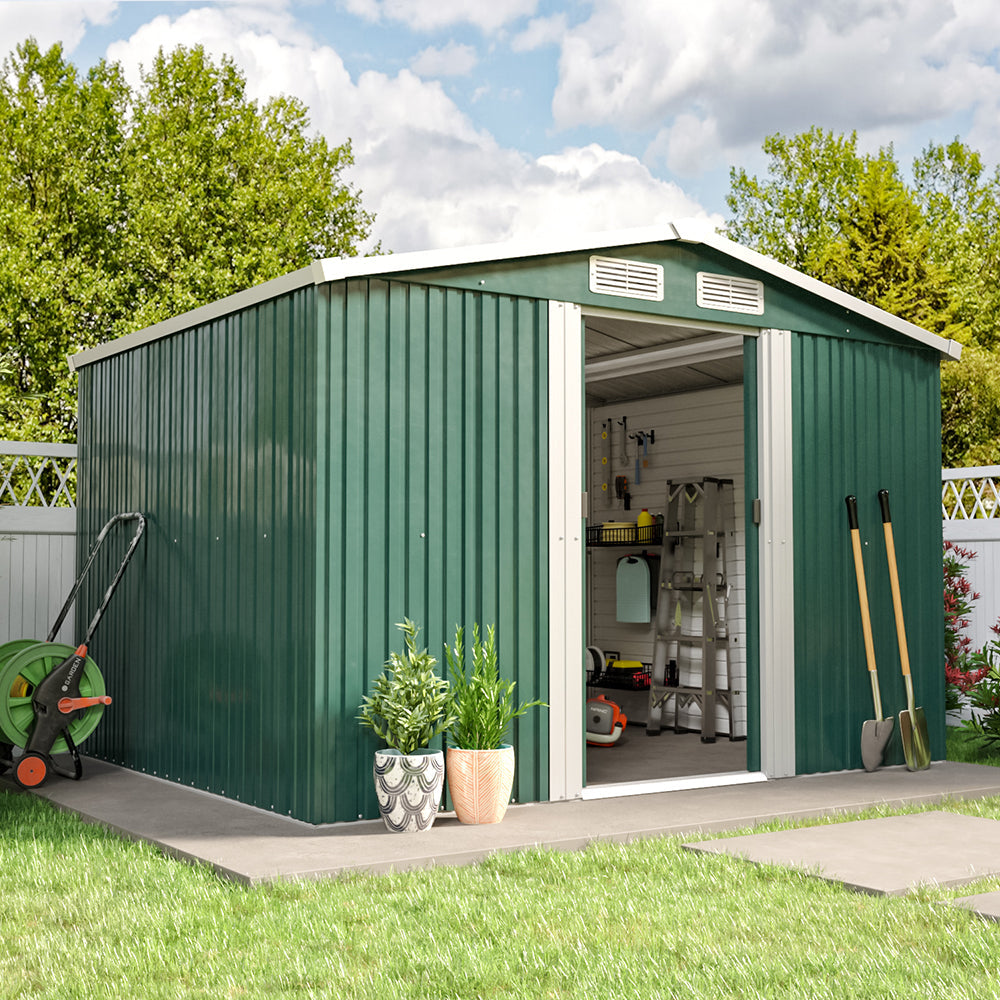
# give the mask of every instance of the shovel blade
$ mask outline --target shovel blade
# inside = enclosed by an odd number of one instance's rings
[[[902,710],[899,714],[901,738],[907,770],[914,771],[928,769],[931,759],[926,720],[923,709],[918,707],[911,710]]]
[[[877,769],[882,763],[885,748],[892,734],[894,722],[893,717],[880,720],[868,720],[863,723],[861,742],[862,761],[866,771],[871,772]]]

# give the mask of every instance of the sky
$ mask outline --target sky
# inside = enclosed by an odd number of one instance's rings
[[[961,137],[993,166],[1000,162],[1000,3],[994,0],[329,0],[125,2],[112,0],[0,0],[0,52],[6,54],[30,35],[44,47],[59,41],[70,60],[83,70],[104,58],[120,62],[133,83],[161,48],[199,44],[216,57],[228,53],[244,72],[252,99],[287,93],[305,102],[314,129],[336,145],[350,138],[356,162],[346,176],[376,219],[372,235],[384,249],[399,252],[621,229],[695,218],[717,226],[724,223],[731,166],[762,175],[768,167],[760,143],[775,131],[790,135],[814,126],[857,134],[863,151],[891,143],[904,166],[928,144]]]

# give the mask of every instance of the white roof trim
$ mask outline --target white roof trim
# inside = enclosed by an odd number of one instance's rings
[[[316,263],[313,264],[153,325],[69,356],[68,360],[71,371],[185,330],[211,322],[220,317],[249,307],[314,283],[319,283],[321,279],[317,279]]]
[[[322,269],[324,281],[332,281],[371,275],[441,269],[456,266],[584,251],[614,247],[671,241],[679,238],[676,226],[669,225],[539,239],[521,240],[483,245],[385,255],[378,257],[331,258],[318,261],[316,265]]]
[[[96,362],[309,285],[362,277],[441,269],[465,265],[679,240],[708,246],[721,253],[789,283],[935,349],[948,358],[958,359],[962,345],[931,333],[767,257],[716,234],[709,224],[695,219],[666,225],[464,247],[367,257],[331,258],[315,261],[311,265],[136,332],[72,355],[68,360],[72,371]]]
[[[811,277],[695,224],[678,223],[675,228],[681,241],[700,243],[782,280],[798,286],[815,295],[898,332],[938,351],[950,358],[957,360],[961,356],[962,345],[955,341],[943,338]]]

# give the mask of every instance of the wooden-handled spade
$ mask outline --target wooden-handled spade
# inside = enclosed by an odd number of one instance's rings
[[[866,657],[873,695],[875,719],[865,721],[862,728],[861,743],[862,761],[866,771],[874,771],[882,762],[885,748],[892,734],[894,722],[893,717],[883,718],[880,691],[876,665],[868,599],[857,514],[857,501],[853,494],[845,498],[851,535]]]
[[[913,771],[929,768],[931,757],[926,720],[923,709],[915,706],[915,701],[905,631],[889,504],[888,490],[882,489],[878,494],[883,523],[901,666],[906,688],[907,709],[899,712],[901,738],[907,769]]]

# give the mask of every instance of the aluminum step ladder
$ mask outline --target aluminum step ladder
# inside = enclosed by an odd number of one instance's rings
[[[665,705],[672,698],[674,732],[678,731],[679,713],[693,703],[700,709],[702,742],[716,742],[716,706],[722,706],[728,715],[730,740],[734,739],[732,700],[728,648],[729,644],[727,554],[727,525],[733,506],[733,480],[708,478],[695,482],[668,482],[655,625],[655,637],[646,735],[660,735]],[[724,687],[716,686],[721,654],[724,660]],[[684,674],[690,683],[680,683]]]

